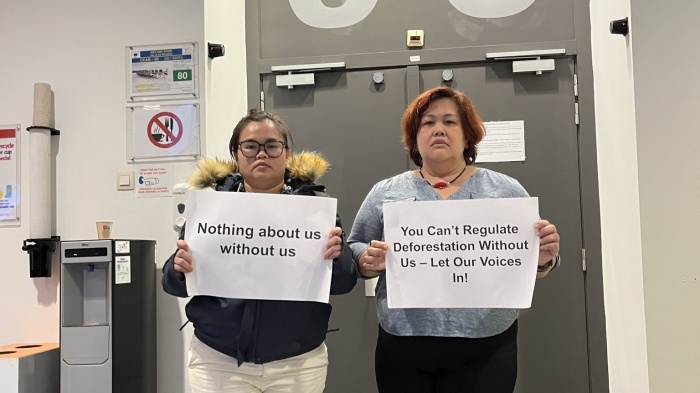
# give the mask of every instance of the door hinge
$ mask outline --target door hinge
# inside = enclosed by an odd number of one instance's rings
[[[577,97],[578,97],[579,94],[578,89],[578,81],[577,74],[575,74],[573,75],[574,85],[574,96]]]
[[[261,91],[260,94],[260,109],[261,111],[265,111],[265,96],[264,91]]]
[[[582,269],[584,272],[587,271],[586,253],[586,252],[585,248],[583,248],[581,253],[582,257]]]
[[[575,103],[575,124],[577,125],[581,124],[579,122],[579,104],[577,103]]]

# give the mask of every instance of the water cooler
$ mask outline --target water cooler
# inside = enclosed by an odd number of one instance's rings
[[[126,240],[104,239],[105,240],[61,241],[61,326],[60,330],[61,392],[68,393],[151,393],[156,392],[156,266],[155,262],[156,242],[149,240]]]

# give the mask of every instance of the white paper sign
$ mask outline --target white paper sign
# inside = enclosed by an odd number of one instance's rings
[[[173,172],[172,165],[164,164],[146,164],[144,165],[135,165],[135,183],[134,196],[139,198],[146,197],[171,197],[173,185],[172,174]]]
[[[115,256],[115,284],[126,284],[131,283],[130,256]]]
[[[516,162],[525,161],[524,121],[520,120],[518,121],[504,121],[484,122],[485,130],[485,136],[478,145],[476,163],[501,162]]]
[[[115,254],[129,254],[130,252],[130,241],[115,241]]]
[[[208,295],[231,298],[329,302],[332,267],[332,261],[323,259],[329,232],[335,225],[337,202],[335,198],[272,194],[196,191],[189,191],[185,240],[190,246],[194,272],[186,274],[188,295]]]
[[[539,218],[537,197],[492,199],[385,203],[383,207],[385,238],[388,245],[386,280],[389,308],[527,308],[531,306],[539,249],[539,239],[533,226]]]

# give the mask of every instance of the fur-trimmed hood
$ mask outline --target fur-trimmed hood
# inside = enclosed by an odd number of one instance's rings
[[[196,189],[216,188],[216,185],[221,182],[229,175],[238,172],[238,166],[236,162],[231,159],[227,160],[216,158],[201,158],[197,164],[197,169],[189,178],[188,183],[191,188]],[[291,153],[286,165],[287,176],[304,183],[313,183],[323,175],[327,170],[329,166],[328,162],[321,154],[314,152],[301,151],[297,153]]]

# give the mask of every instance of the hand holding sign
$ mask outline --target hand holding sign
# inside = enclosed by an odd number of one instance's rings
[[[324,255],[324,259],[328,260],[337,258],[341,255],[342,249],[342,230],[340,227],[336,227],[331,230]]]
[[[360,258],[360,265],[361,273],[366,277],[371,277],[376,276],[378,272],[386,271],[386,256],[388,249],[388,243],[376,240],[371,240],[367,248]]]
[[[174,269],[178,274],[178,278],[184,279],[184,273],[189,273],[193,271],[191,255],[189,245],[183,240],[181,239],[177,241],[177,251],[174,258]]]
[[[540,241],[540,251],[538,260],[538,264],[542,265],[553,259],[559,252],[560,244],[559,246],[560,237],[554,225],[545,220],[540,220],[535,225]]]

